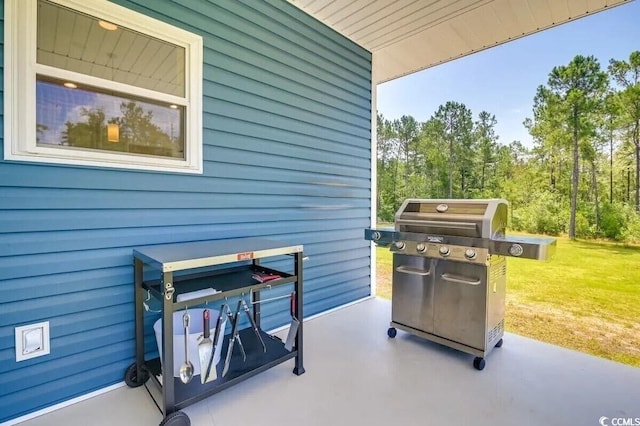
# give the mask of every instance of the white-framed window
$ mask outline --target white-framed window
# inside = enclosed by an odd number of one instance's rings
[[[202,37],[104,0],[5,0],[4,125],[4,160],[28,161],[192,173],[202,173]]]

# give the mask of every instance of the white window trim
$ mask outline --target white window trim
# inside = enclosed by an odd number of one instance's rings
[[[185,98],[173,96],[117,82],[109,82],[109,88],[136,96],[165,101],[186,107],[185,118],[185,160],[78,149],[62,149],[36,145],[36,72],[93,85],[98,79],[104,88],[104,82],[95,77],[36,63],[37,33],[37,0],[5,0],[4,106],[4,160],[36,162],[188,173],[203,173],[202,110],[202,80],[203,46],[202,37],[139,13],[103,0],[48,0],[50,1],[185,48],[186,76]]]

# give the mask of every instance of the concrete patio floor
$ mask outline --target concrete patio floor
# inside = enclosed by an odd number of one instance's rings
[[[194,426],[257,425],[307,426],[314,425],[536,425],[590,425],[609,424],[613,418],[640,418],[640,369],[624,365],[511,334],[505,335],[503,347],[495,350],[488,356],[486,368],[480,372],[472,367],[473,356],[400,332],[394,340],[385,335],[390,318],[391,303],[381,299],[371,299],[305,322],[305,375],[292,375],[292,360],[184,409]],[[21,426],[93,425],[157,425],[163,418],[144,388],[121,388],[24,422]]]

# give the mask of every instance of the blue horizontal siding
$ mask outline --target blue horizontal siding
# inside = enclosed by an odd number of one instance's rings
[[[359,48],[354,48],[353,44],[343,44],[341,39],[334,33],[325,33],[321,39],[311,28],[315,25],[304,16],[297,15],[291,15],[294,19],[290,20],[286,26],[281,25],[276,14],[283,12],[288,15],[289,10],[283,10],[279,2],[255,2],[251,0],[240,0],[244,5],[256,11],[247,11],[247,16],[253,22],[286,40],[303,38],[307,47],[312,49],[315,54],[331,61],[339,60],[341,64],[347,64],[351,67],[358,67],[358,71],[366,75],[370,68],[370,59],[368,53]],[[325,47],[326,42],[331,42],[335,46],[331,49]]]
[[[289,147],[296,147],[300,146],[315,150],[322,156],[326,153],[341,154],[352,157],[356,160],[366,159],[368,155],[365,147],[354,145],[350,145],[345,142],[345,138],[335,141],[324,138],[323,132],[312,134],[295,133],[286,128],[277,128],[272,126],[273,123],[260,124],[246,120],[246,117],[235,117],[229,116],[225,119],[220,119],[214,115],[209,123],[215,124],[217,129],[230,135],[238,134],[259,140],[267,140],[271,144],[277,141],[280,141],[287,144],[287,146],[272,145],[272,149],[276,149],[281,152],[286,153]],[[224,140],[224,135],[220,138],[208,137],[207,132],[204,137],[208,144],[215,145],[221,140]],[[209,130],[205,128],[205,133]]]
[[[336,164],[358,168],[367,167],[368,159],[366,153],[360,147],[350,147],[343,143],[323,144],[323,149],[300,143],[300,139],[287,134],[291,142],[286,144],[278,143],[272,139],[265,138],[264,134],[240,134],[217,131],[206,131],[205,138],[211,142],[207,146],[208,151],[221,145],[222,140],[239,150],[248,151],[254,150],[257,143],[264,148],[263,154],[274,155],[292,159],[310,160],[323,164]],[[336,156],[337,152],[345,156]]]
[[[358,137],[369,137],[370,130],[366,125],[366,121],[361,117],[356,118],[348,116],[336,119],[327,116],[323,108],[317,108],[318,111],[306,111],[297,106],[291,105],[295,102],[286,102],[276,101],[249,91],[246,87],[238,88],[217,84],[205,89],[215,93],[215,97],[206,101],[210,102],[219,101],[214,103],[225,110],[229,105],[238,106],[272,114],[272,116],[266,116],[273,120],[277,118],[294,120],[309,125],[304,131],[311,131],[315,128],[326,129],[331,129],[335,131],[334,135],[352,135]],[[300,98],[299,103],[308,105],[313,103]]]
[[[171,198],[175,204],[167,205],[167,210],[194,209],[213,209],[217,206],[223,206],[227,209],[252,209],[259,203],[263,203],[276,195],[281,198],[275,203],[269,203],[270,208],[335,208],[343,206],[351,208],[367,207],[365,199],[357,197],[368,191],[343,185],[338,180],[335,185],[282,184],[275,182],[264,182],[261,192],[249,179],[214,179],[206,183],[212,187],[216,183],[221,187],[215,194],[207,193],[172,192],[162,191],[148,191],[133,200],[129,198],[137,195],[137,191],[88,190],[36,188],[17,189],[13,188],[0,188],[0,195],[6,204],[2,212],[16,211],[10,208],[23,200],[26,204],[34,206],[29,210],[44,207],[55,209],[56,205],[65,210],[71,208],[70,204],[77,204],[79,208],[87,207],[87,202],[96,202],[82,210],[115,209],[125,206],[130,209],[144,209],[157,207],[159,197]],[[59,192],[62,198],[52,201],[47,206],[47,199],[39,198],[43,195],[52,196]],[[236,168],[242,170],[251,168],[237,165]],[[114,212],[110,218],[118,219]],[[237,192],[231,189],[237,185]],[[320,180],[322,176],[315,176]]]
[[[27,232],[42,232],[75,230],[162,227],[220,224],[231,224],[241,222],[277,222],[286,214],[290,221],[327,219],[327,211],[320,209],[306,209],[298,208],[294,211],[290,208],[271,208],[250,212],[240,218],[236,209],[230,208],[215,210],[211,208],[200,208],[196,206],[187,206],[177,211],[173,209],[158,209],[145,212],[143,206],[136,209],[118,210],[107,207],[103,210],[66,210],[58,203],[49,211],[40,203],[33,203],[37,205],[34,210],[12,211],[0,211],[0,221],[8,225],[2,230],[6,233]],[[365,208],[331,210],[331,220],[344,220],[357,218],[366,213]],[[11,249],[4,242],[0,243],[5,251]],[[115,213],[119,218],[118,222],[111,221]],[[156,232],[164,232],[161,228]]]
[[[328,163],[299,158],[295,159],[289,157],[272,154],[260,153],[259,154],[254,151],[239,150],[231,147],[225,148],[218,146],[214,147],[207,147],[204,151],[211,151],[216,153],[215,162],[213,166],[226,175],[227,171],[237,170],[237,167],[229,167],[229,165],[238,166],[247,166],[252,168],[254,172],[264,173],[267,182],[270,174],[281,174],[281,170],[294,171],[298,171],[307,175],[320,176],[326,175],[365,178],[367,177],[363,171],[352,166],[342,165],[335,165]],[[252,177],[244,175],[239,175],[246,179]],[[342,181],[338,180],[336,182],[342,184]]]
[[[305,97],[286,89],[267,84],[261,81],[245,78],[238,82],[238,76],[228,72],[221,72],[217,66],[214,72],[220,76],[215,84],[211,83],[210,90],[204,89],[213,94],[213,98],[225,101],[231,99],[239,105],[251,106],[256,109],[269,111],[274,106],[281,108],[281,113],[289,113],[291,117],[310,123],[317,124],[329,123],[339,125],[346,133],[369,132],[367,121],[356,113],[338,108],[329,110],[323,103],[311,98]],[[276,101],[271,97],[274,91],[280,92],[287,96]]]
[[[133,247],[118,247],[116,248],[104,248],[96,250],[84,250],[78,251],[56,252],[54,257],[51,253],[0,257],[0,280],[66,273],[78,271],[106,268],[112,268],[131,263],[131,255]],[[306,241],[305,252],[310,253],[323,253],[335,251],[338,247],[342,250],[362,248],[357,241],[348,241],[349,237],[354,238],[362,235],[362,231],[353,230],[339,232],[340,239],[334,241],[317,243],[309,242],[314,241],[303,234],[288,234],[288,240]],[[238,238],[250,236],[265,237],[271,237],[267,235],[257,235],[243,230],[236,233],[224,233],[227,238]]]
[[[191,229],[184,229],[188,226],[170,226],[126,229],[122,228],[101,230],[67,231],[43,233],[39,232],[27,233],[13,233],[3,235],[2,239],[7,246],[6,257],[19,256],[30,254],[87,250],[122,247],[133,247],[142,239],[153,244],[160,244],[174,241],[174,233],[193,234],[191,239],[196,240],[199,232],[213,235],[224,232],[247,231],[247,223],[221,223],[204,226],[190,226]],[[254,234],[278,236],[288,232],[293,233],[308,231],[308,224],[304,221],[294,221],[285,223],[279,222],[253,223]],[[353,227],[359,224],[359,219],[329,220],[320,233],[323,239],[327,238],[326,233],[333,233],[337,238],[341,238],[344,232],[353,232]]]
[[[322,101],[326,103],[331,103],[337,100],[337,109],[348,111],[350,114],[366,110],[366,101],[360,96],[354,95],[341,86],[318,79],[315,86],[311,86],[301,83],[310,78],[308,74],[291,68],[286,64],[275,60],[259,53],[236,48],[232,45],[223,44],[215,46],[215,50],[207,50],[211,55],[211,63],[205,63],[205,71],[211,67],[237,70],[238,76],[263,82],[271,86],[276,87],[284,92],[294,94],[311,100]]]
[[[3,292],[3,299],[4,303],[15,302],[21,302],[25,300],[25,293],[36,295],[40,298],[46,298],[58,295],[64,295],[79,292],[83,292],[129,284],[131,280],[131,266],[120,266],[115,268],[106,268],[88,271],[84,270],[78,272],[61,275],[44,275],[36,277],[30,276],[22,278],[16,278],[4,281],[2,286]],[[11,317],[0,315],[0,327],[10,325]],[[39,313],[44,316],[48,315],[46,311]],[[0,347],[4,347],[1,343]]]
[[[255,236],[305,245],[305,313],[310,316],[370,294],[370,249],[361,232],[371,221],[371,54],[284,1],[115,0],[121,5],[201,35],[204,41],[203,120],[204,173],[199,175],[0,161],[0,397],[0,422],[76,397],[123,380],[124,371],[134,360],[132,248],[139,246],[177,242]],[[14,327],[38,321],[50,321],[51,355],[15,363]],[[289,323],[287,299],[263,305],[263,324],[266,329]],[[157,350],[152,325],[159,315],[145,314],[145,348],[150,357]],[[292,272],[289,258],[266,261],[268,266]],[[291,288],[278,288],[272,294],[286,294]]]
[[[242,126],[246,122],[255,123],[267,127],[273,127],[282,129],[286,129],[294,133],[309,136],[315,136],[319,138],[316,141],[321,149],[324,140],[336,142],[341,142],[346,144],[357,145],[360,136],[349,133],[340,133],[340,131],[325,127],[308,123],[295,117],[291,118],[285,115],[285,112],[280,110],[270,111],[266,109],[262,110],[255,108],[251,108],[244,105],[238,104],[232,99],[222,100],[204,99],[204,106],[215,116],[210,116],[205,112],[205,118],[209,120],[212,125],[217,125],[218,120],[231,119],[238,120]]]
[[[280,163],[280,168],[273,167],[268,163],[261,163],[262,156],[253,152],[254,162],[237,158],[238,164],[214,164],[215,156],[205,164],[211,168],[207,176],[185,176],[183,180],[177,180],[168,175],[150,173],[146,174],[124,170],[120,176],[109,170],[96,170],[92,175],[94,188],[89,188],[80,179],[86,175],[86,169],[79,168],[71,170],[68,174],[60,175],[59,168],[43,166],[19,166],[15,164],[8,165],[0,170],[0,183],[5,182],[0,188],[5,191],[18,187],[62,189],[79,188],[90,190],[95,189],[111,189],[125,192],[129,190],[144,192],[180,192],[209,193],[214,189],[218,192],[230,190],[223,185],[229,183],[218,179],[225,178],[237,179],[239,186],[244,179],[255,183],[255,176],[245,174],[249,167],[254,173],[259,172],[261,177],[260,182],[288,182],[309,185],[320,185],[367,188],[366,184],[369,179],[360,169],[349,168],[345,165],[333,166],[329,163],[317,163],[318,173],[313,173],[292,163],[298,163],[291,158]],[[0,202],[0,211],[16,207],[3,198]],[[216,149],[206,147],[205,153],[217,153]],[[322,173],[326,171],[339,171],[344,174]],[[254,186],[249,187],[254,192],[261,192]],[[7,183],[4,178],[12,180]],[[354,158],[354,163],[360,162]],[[286,146],[282,149],[286,153]],[[292,167],[287,168],[288,163]]]
[[[61,379],[49,382],[40,386],[35,386],[4,396],[0,400],[0,412],[8,418],[12,414],[16,413],[21,414],[31,411],[41,409],[62,402],[71,398],[78,397],[104,387],[106,383],[116,383],[122,380],[122,372],[132,363],[128,356],[127,358],[106,364],[93,365],[93,369],[75,374],[65,374]]]
[[[230,87],[240,79],[240,85],[245,91],[254,92],[259,95],[266,96],[269,91],[278,90],[285,96],[283,102],[339,120],[354,119],[361,123],[362,117],[360,113],[366,113],[368,106],[366,102],[354,103],[343,97],[341,93],[331,86],[327,92],[292,81],[290,79],[274,73],[262,71],[252,67],[246,67],[242,74],[230,72],[229,68],[237,68],[247,65],[236,59],[228,56],[221,55],[216,59],[215,64],[205,65],[205,70],[216,74],[218,83]],[[333,107],[330,111],[324,107],[329,102]]]

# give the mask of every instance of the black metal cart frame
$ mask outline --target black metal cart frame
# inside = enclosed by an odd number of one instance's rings
[[[241,239],[208,241],[151,246],[134,249],[135,311],[136,361],[128,370],[129,382],[133,379],[134,385],[141,385],[151,376],[162,389],[162,411],[165,418],[181,409],[290,359],[295,358],[294,375],[304,374],[303,359],[303,249],[302,245],[286,245],[280,242],[263,239],[245,238]],[[173,378],[174,355],[173,350],[173,312],[193,306],[214,303],[231,297],[251,295],[253,307],[253,315],[267,348],[267,353],[256,347],[256,339],[249,336],[242,339],[247,353],[247,360],[241,363],[239,354],[232,358],[228,374],[209,383],[201,384],[198,379],[184,385],[179,378]],[[286,350],[281,340],[261,330],[260,294],[262,290],[292,283],[294,288],[296,315],[300,322],[292,351]],[[162,359],[166,368],[161,368],[160,358],[145,361],[144,326],[144,303],[149,294],[162,301]],[[259,260],[287,254],[293,258],[293,275],[262,266]],[[220,293],[178,302],[177,295],[210,287],[213,280]],[[174,275],[175,272],[217,265],[231,265],[227,268],[189,274]],[[261,283],[251,277],[256,272],[280,275],[281,278]],[[160,273],[160,279],[145,280],[145,275],[154,270]],[[228,338],[225,336],[222,351],[226,352]],[[250,329],[241,330],[240,335],[254,333]],[[155,377],[161,373],[161,382]]]

